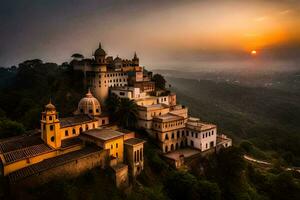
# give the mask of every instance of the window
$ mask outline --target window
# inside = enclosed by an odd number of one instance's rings
[[[194,132],[192,132],[191,135],[191,137],[194,137]]]
[[[118,153],[116,153],[116,158],[118,158]]]
[[[118,148],[118,143],[116,143],[116,148]]]
[[[186,136],[189,136],[189,131],[186,131]]]
[[[54,129],[54,125],[50,125],[50,130],[53,131]]]
[[[81,126],[79,129],[79,133],[82,133],[83,130]]]
[[[68,131],[69,130],[65,130],[65,136],[69,136]]]
[[[111,145],[111,149],[113,149],[113,145]]]
[[[54,142],[55,139],[53,135],[51,138],[52,143],[53,142]]]
[[[182,129],[182,137],[184,137],[184,131]]]
[[[137,152],[135,150],[134,155],[134,162],[137,162],[137,154],[136,156]]]
[[[102,120],[102,124],[105,124],[105,120]]]
[[[198,137],[198,133],[195,133],[196,137],[197,139]]]
[[[137,162],[141,161],[140,160],[139,158],[140,156],[140,152],[141,151],[137,150]]]
[[[177,131],[177,138],[180,138],[180,133],[181,132]]]
[[[52,120],[52,116],[49,116],[49,120]]]
[[[168,152],[168,146],[166,144],[165,149],[165,153]]]
[[[99,113],[99,109],[96,109],[96,113]]]
[[[214,131],[212,131],[211,135],[215,134],[214,133]]]
[[[92,113],[92,109],[89,109],[89,113]]]
[[[76,134],[76,130],[73,128],[72,132],[74,136]]]
[[[174,139],[174,134],[173,132],[171,138]]]
[[[143,149],[140,149],[140,159],[142,162],[143,158]]]
[[[165,135],[165,140],[169,140],[168,134]]]
[[[89,130],[89,127],[87,123],[86,125],[86,129],[84,130]]]

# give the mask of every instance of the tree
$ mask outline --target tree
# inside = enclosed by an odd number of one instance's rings
[[[120,103],[120,98],[116,95],[112,93],[111,93],[108,98],[107,98],[105,102],[106,108],[109,113],[111,117],[111,120],[114,121],[117,119],[116,116],[117,113],[116,113],[119,107]]]
[[[82,59],[85,57],[83,55],[78,53],[74,53],[71,57],[74,59]]]
[[[134,101],[127,98],[123,98],[121,99],[120,100],[118,108],[117,106],[116,114],[117,120],[119,124],[125,128],[136,128],[136,125],[138,117],[138,107],[136,103]]]
[[[155,83],[155,87],[158,89],[165,89],[166,80],[165,80],[163,76],[159,74],[155,74],[152,78],[152,79]]]
[[[197,185],[198,183],[196,177],[186,172],[174,171],[168,176],[167,177],[164,183],[164,187],[168,195],[171,199],[178,200],[187,199],[185,200],[194,199],[200,199],[197,190],[198,189]]]
[[[1,119],[0,122],[0,138],[12,137],[13,136],[20,135],[24,133],[25,133],[25,129],[23,125],[22,124],[15,121],[12,121],[8,119]]]

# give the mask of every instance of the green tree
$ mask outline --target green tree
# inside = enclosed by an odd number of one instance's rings
[[[82,59],[85,57],[83,55],[78,53],[74,53],[71,57],[75,59]]]
[[[138,107],[136,103],[134,101],[127,98],[121,98],[120,101],[119,105],[117,108],[116,115],[118,123],[125,128],[136,128],[136,124],[138,119]]]
[[[116,95],[112,93],[113,94],[110,94],[108,98],[107,98],[105,102],[106,108],[106,109],[109,113],[111,117],[112,122],[113,121],[116,121],[117,117],[116,118],[118,107],[119,109],[120,103],[120,98]]]
[[[189,200],[196,199],[200,199],[200,196],[199,196],[197,184],[198,184],[196,177],[186,172],[175,171],[168,175],[164,183],[164,187],[169,197],[174,200],[180,200],[184,199]]]
[[[154,76],[153,74],[152,81],[156,82],[155,83],[155,87],[158,89],[165,89],[166,80],[165,80],[163,76],[159,74],[155,74]]]
[[[15,121],[12,121],[8,119],[1,119],[0,122],[0,138],[12,137],[13,136],[20,135],[24,133],[25,133],[25,129],[23,125],[22,124]]]

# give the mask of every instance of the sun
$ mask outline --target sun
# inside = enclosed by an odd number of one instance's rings
[[[251,55],[256,55],[257,53],[257,51],[256,50],[252,50],[251,53]]]

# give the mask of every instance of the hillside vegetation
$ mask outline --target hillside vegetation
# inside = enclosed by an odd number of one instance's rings
[[[273,158],[283,158],[286,163],[292,165],[300,166],[300,102],[300,93],[286,91],[259,87],[250,87],[222,82],[218,83],[213,81],[203,80],[197,80],[178,78],[167,78],[168,82],[172,85],[172,90],[176,92],[179,102],[189,107],[190,113],[194,116],[200,117],[202,120],[218,124],[219,133],[223,132],[233,137],[238,144],[243,140],[248,140],[264,151],[270,151]]]

